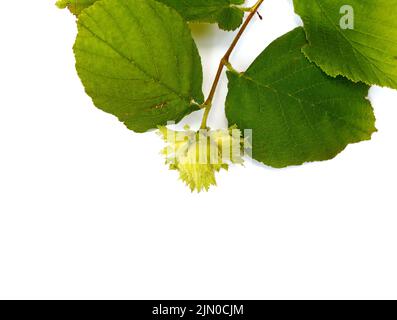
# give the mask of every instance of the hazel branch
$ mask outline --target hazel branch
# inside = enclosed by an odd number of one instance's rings
[[[206,100],[203,105],[205,109],[202,121],[200,128],[205,130],[207,127],[207,122],[210,111],[212,106],[212,102],[216,92],[222,72],[225,66],[231,67],[229,60],[232,53],[246,29],[249,24],[253,18],[257,13],[259,8],[264,1],[265,0],[258,0],[256,4],[248,10],[250,12],[248,16],[244,22],[230,46],[221,60],[214,80],[209,94]]]

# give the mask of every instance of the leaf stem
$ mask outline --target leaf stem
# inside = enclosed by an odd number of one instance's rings
[[[252,6],[249,10],[250,13],[244,22],[230,46],[221,60],[214,80],[208,97],[204,103],[203,106],[205,109],[200,129],[207,129],[207,122],[210,111],[212,106],[212,102],[217,89],[222,72],[225,66],[231,67],[229,61],[231,54],[235,48],[241,37],[249,24],[253,18],[256,14],[259,8],[264,1],[265,0],[258,0],[254,6]]]

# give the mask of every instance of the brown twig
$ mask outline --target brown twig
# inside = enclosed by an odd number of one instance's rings
[[[203,106],[205,109],[200,129],[207,129],[207,120],[212,106],[212,102],[223,70],[225,66],[230,65],[229,61],[231,54],[235,48],[241,37],[249,24],[253,18],[257,13],[259,8],[264,1],[265,0],[258,0],[256,4],[250,9],[250,13],[243,24],[227,51],[221,60],[212,86],[208,97],[204,103]]]

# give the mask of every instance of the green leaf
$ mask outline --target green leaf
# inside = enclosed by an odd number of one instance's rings
[[[68,8],[71,12],[77,16],[81,13],[81,11],[95,3],[98,0],[58,0],[56,3],[57,6],[62,9],[64,8]]]
[[[307,60],[301,52],[301,48],[306,44],[305,34],[302,28],[297,28],[273,42],[255,61],[244,74],[228,72],[229,84],[229,91],[226,104],[226,114],[230,124],[236,124],[241,129],[252,129],[253,158],[266,164],[278,168],[310,162],[331,159],[344,149],[348,144],[370,139],[375,130],[375,119],[371,105],[366,98],[369,87],[363,83],[355,84],[341,77],[335,79],[328,76],[315,65]]]
[[[176,11],[154,0],[100,0],[80,14],[78,22],[78,34],[74,48],[76,59],[76,68],[86,90],[98,108],[115,115],[131,129],[140,133],[169,121],[178,121],[191,112],[197,110],[196,103],[203,103],[202,86],[202,71],[200,58],[195,44],[186,23]]]
[[[219,27],[224,30],[228,30],[228,31],[237,29],[242,23],[244,15],[244,11],[236,6],[244,4],[245,0],[156,0],[173,8],[177,11],[184,17],[186,21],[212,23],[218,23]],[[58,0],[57,6],[61,8],[68,8],[73,14],[78,15],[80,14],[82,10],[90,6],[98,0]]]
[[[233,30],[238,28],[242,23],[244,15],[244,11],[236,7],[238,5],[242,5],[246,0],[157,0],[164,3],[177,10],[187,21],[217,23],[221,29],[228,30]]]
[[[306,56],[318,65],[328,74],[332,76],[343,75],[356,82],[361,81],[370,85],[374,84],[393,88],[397,88],[397,0],[352,0],[348,1],[342,0],[294,0],[295,11],[302,17],[307,37],[309,43],[303,50]]]

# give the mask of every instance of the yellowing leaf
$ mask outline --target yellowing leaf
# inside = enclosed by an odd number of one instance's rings
[[[178,121],[191,112],[197,109],[196,105],[203,101],[202,86],[202,72],[199,54],[186,23],[177,12],[154,0],[102,0],[81,12],[78,22],[78,34],[74,48],[76,59],[76,68],[87,92],[92,98],[97,107],[116,116],[132,130],[142,132],[171,121]]]

